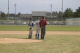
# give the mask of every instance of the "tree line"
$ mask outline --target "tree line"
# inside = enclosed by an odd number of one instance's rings
[[[63,14],[62,16],[65,18],[65,17],[68,18],[80,18],[80,7],[77,9],[76,10],[74,13],[73,10],[71,8],[67,8]]]
[[[74,11],[70,8],[68,8],[62,13],[60,10],[59,12],[55,11],[52,12],[52,16],[55,17],[60,18],[58,19],[63,18],[63,19],[72,18],[80,18],[80,7],[77,7],[79,8],[75,10],[77,11],[73,12]],[[8,16],[8,14],[6,14],[3,12],[1,12],[0,16],[0,20],[6,20]],[[46,16],[51,16],[51,13],[49,12],[45,13],[48,15]],[[22,14],[20,13],[16,14],[18,15]]]
[[[80,7],[77,9],[76,10],[74,13],[73,10],[71,8],[67,8],[63,13],[61,11],[57,12],[58,11],[53,11],[52,14],[52,16],[58,17],[71,18],[79,18],[80,16]],[[50,15],[51,13],[48,12],[47,14]]]

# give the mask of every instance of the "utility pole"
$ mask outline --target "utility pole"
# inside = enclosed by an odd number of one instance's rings
[[[15,8],[15,20],[16,18],[16,4],[14,4]]]
[[[8,21],[9,19],[9,0],[8,1]]]

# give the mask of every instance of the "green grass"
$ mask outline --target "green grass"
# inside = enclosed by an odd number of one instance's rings
[[[80,36],[78,35],[46,35],[45,38],[46,39],[41,42],[35,43],[22,43],[8,44],[0,44],[0,53],[80,53]],[[80,26],[46,26],[47,31],[80,31]],[[12,26],[4,25],[0,25],[0,31],[28,31],[29,29],[29,27],[27,26]],[[22,39],[26,39],[27,37],[27,35],[23,35],[19,34],[21,35],[0,35],[0,38],[13,38]],[[34,34],[33,36],[33,40],[35,38]],[[35,31],[35,26],[34,29]]]
[[[13,26],[7,25],[1,25],[0,27],[0,31],[25,31],[29,30],[29,26],[19,26],[11,25]]]
[[[45,40],[41,42],[35,43],[22,43],[8,44],[0,44],[0,53],[80,53],[80,36],[76,35],[46,35],[45,38]],[[23,39],[27,37],[27,35],[0,35],[0,38],[19,38]],[[33,38],[34,40],[34,37]]]
[[[80,26],[47,26],[47,30],[50,31],[80,31]]]
[[[50,25],[46,26],[46,30],[49,31],[80,31],[80,26],[53,26],[55,25],[50,26],[52,25],[48,26]],[[28,31],[29,30],[29,26],[25,25],[27,26],[14,26],[4,25],[0,25],[0,31]],[[34,29],[35,31],[35,26]]]

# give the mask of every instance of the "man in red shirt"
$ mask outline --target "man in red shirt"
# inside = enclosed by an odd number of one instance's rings
[[[41,39],[44,39],[45,33],[45,29],[47,24],[47,20],[46,22],[45,17],[42,17],[42,19],[39,24],[40,24],[41,32]]]

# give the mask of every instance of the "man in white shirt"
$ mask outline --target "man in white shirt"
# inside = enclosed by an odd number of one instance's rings
[[[36,28],[36,39],[39,39],[40,33],[40,28],[39,21],[40,23],[40,19],[39,16],[35,22]]]

